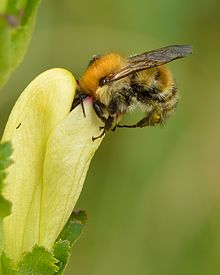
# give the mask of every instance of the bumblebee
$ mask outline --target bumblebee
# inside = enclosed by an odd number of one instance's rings
[[[188,45],[173,45],[146,52],[126,58],[116,53],[111,53],[104,55],[98,55],[93,57],[84,73],[78,83],[77,94],[73,103],[73,108],[81,103],[83,108],[83,99],[88,96],[92,97],[93,107],[97,115],[104,123],[104,127],[99,128],[103,130],[100,135],[92,138],[93,140],[100,138],[110,129],[114,130],[118,127],[124,127],[131,128],[151,126],[162,124],[174,111],[178,101],[178,91],[173,77],[170,71],[163,65],[176,59],[182,58],[192,53],[192,47]],[[139,106],[144,113],[144,117],[136,123],[131,125],[123,125],[119,124],[123,116],[126,112],[135,108]]]

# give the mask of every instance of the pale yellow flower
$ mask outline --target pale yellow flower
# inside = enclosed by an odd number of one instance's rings
[[[86,119],[83,115],[81,105],[70,112],[71,107],[75,94],[76,83],[71,73],[63,69],[52,69],[43,73],[33,80],[23,92],[17,101],[11,113],[4,132],[3,141],[11,140],[14,151],[12,156],[14,163],[8,170],[7,185],[4,191],[4,196],[12,202],[12,214],[4,219],[3,229],[4,233],[4,250],[9,258],[15,263],[19,261],[24,251],[30,251],[35,244],[42,245],[50,250],[73,210],[81,191],[90,162],[102,139],[92,141],[92,136],[99,135],[99,128],[102,124],[94,112],[90,102],[85,102]]]

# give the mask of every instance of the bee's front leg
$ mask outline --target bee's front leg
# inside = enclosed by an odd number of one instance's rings
[[[105,105],[97,101],[93,101],[93,107],[98,117],[99,117],[105,124],[107,119],[104,115],[104,111],[103,110],[105,107]]]
[[[102,137],[105,133],[111,129],[113,121],[114,121],[114,117],[110,115],[109,115],[107,119],[104,115],[104,109],[106,108],[105,105],[97,101],[94,101],[93,103],[93,107],[98,117],[104,122],[104,126],[100,127],[100,131],[101,130],[103,129],[102,133],[98,136],[96,137],[92,137],[92,139],[93,141],[97,139]]]

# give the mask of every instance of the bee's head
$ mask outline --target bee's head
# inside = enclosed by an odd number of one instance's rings
[[[101,86],[107,85],[106,77],[107,77],[114,73],[118,71],[125,65],[126,59],[121,56],[121,55],[114,53],[110,53],[99,57],[94,59],[89,65],[88,67],[82,76],[80,82],[79,80],[80,89],[86,93],[95,93],[96,90]]]

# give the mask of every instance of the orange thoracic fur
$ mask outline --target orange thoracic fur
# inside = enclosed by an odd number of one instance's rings
[[[84,92],[94,96],[99,86],[99,80],[108,75],[116,72],[123,67],[126,63],[126,59],[124,58],[120,55],[116,53],[111,53],[106,55],[95,61],[89,66],[83,75],[80,81],[80,87]]]

